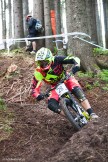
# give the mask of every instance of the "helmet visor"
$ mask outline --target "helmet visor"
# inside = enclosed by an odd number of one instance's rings
[[[37,63],[41,68],[45,68],[50,64],[49,60],[40,60],[42,61],[37,61]]]

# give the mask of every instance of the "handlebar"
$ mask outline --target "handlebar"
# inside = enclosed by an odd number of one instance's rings
[[[46,92],[46,93],[41,94],[45,97],[48,97],[50,92],[51,91],[55,89],[56,89],[57,86],[62,83],[66,80],[68,80],[73,73],[71,71],[69,74],[65,74],[64,78],[61,79],[57,84],[57,85],[52,88],[47,89]]]

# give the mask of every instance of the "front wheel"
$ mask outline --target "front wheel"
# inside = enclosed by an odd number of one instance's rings
[[[61,106],[64,113],[70,122],[74,127],[76,130],[80,130],[81,128],[81,127],[77,121],[76,119],[75,121],[75,119],[77,115],[77,113],[76,112],[72,113],[66,104],[66,102],[65,98],[61,98],[60,103]],[[72,111],[72,108],[71,109]],[[73,109],[73,111],[74,111],[74,110]],[[73,116],[73,114],[74,114],[74,115]]]

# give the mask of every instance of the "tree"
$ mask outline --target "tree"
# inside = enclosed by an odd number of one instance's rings
[[[104,7],[104,11],[105,23],[105,34],[106,44],[106,48],[108,48],[108,0],[104,0],[103,3]]]
[[[33,3],[33,17],[40,20],[44,28],[44,13],[43,0],[34,0]],[[45,40],[43,39],[38,39],[37,42],[37,49],[41,48],[41,47],[45,46]],[[38,36],[40,36],[44,35],[44,31],[43,33]]]
[[[96,2],[96,10],[95,8],[96,14],[96,22],[97,30],[97,34],[98,44],[101,46],[103,46],[102,37],[102,28],[101,19],[101,15],[100,17],[102,10],[102,6],[100,4],[100,0],[95,0]]]
[[[23,19],[24,33],[25,38],[26,37],[28,33],[28,31],[26,23],[26,17],[29,13],[28,2],[28,0],[24,0],[22,1],[23,5]]]
[[[57,34],[61,34],[61,13],[60,0],[55,0],[54,2],[54,6],[56,17],[56,32]]]
[[[9,12],[8,16],[9,18],[8,27],[9,25],[8,30],[8,38],[12,38],[12,5],[11,0],[8,0],[8,4],[7,2],[8,8],[8,14]]]
[[[61,34],[61,5],[60,0],[55,0],[54,2],[54,6],[56,18],[56,34]],[[60,42],[58,42],[58,47],[61,48],[62,48],[62,43]],[[58,37],[60,38],[56,38],[56,40],[62,40],[62,38]]]
[[[86,3],[86,8],[87,20],[86,18],[87,22],[86,23],[88,24],[87,28],[89,29],[87,29],[89,34],[94,42],[97,44],[97,34],[96,19],[96,5],[97,5],[95,0],[88,0],[84,2]]]
[[[22,0],[13,0],[13,8],[14,22],[13,20],[14,24],[14,38],[17,38],[15,39],[19,38],[23,38],[24,36],[23,21],[23,13]],[[22,47],[23,45],[24,44],[20,42],[15,44],[19,45],[18,46]]]
[[[95,20],[95,12],[94,14],[95,7],[94,0],[81,0],[83,1],[78,0],[74,1],[75,0],[68,0],[70,1],[66,1],[66,5],[67,25],[67,29],[69,33],[72,32],[82,32],[92,36],[92,40],[96,40],[96,35],[92,34],[95,33],[96,33],[96,25],[94,24]],[[69,38],[68,36],[68,52],[69,54],[73,54],[77,56],[81,59],[81,63],[84,70],[89,71],[97,71],[97,68],[96,63],[93,57],[93,47],[87,43],[83,42],[78,39],[73,40],[71,35]]]
[[[5,0],[1,0],[1,13],[2,17],[1,15],[2,19],[2,38],[5,39],[6,39],[6,1]],[[6,49],[6,41],[4,41],[4,45]]]
[[[50,0],[44,0],[44,17],[45,31],[45,36],[53,35],[52,34],[51,24],[50,13]],[[45,40],[45,46],[50,49],[53,50],[53,39],[49,38],[51,39],[48,38],[46,39]]]

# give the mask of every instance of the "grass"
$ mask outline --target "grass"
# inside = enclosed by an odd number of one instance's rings
[[[0,141],[1,141],[8,138],[12,132],[13,130],[11,126],[13,122],[14,117],[11,111],[10,113],[3,99],[0,98]]]
[[[104,69],[102,70],[101,71],[98,75],[95,75],[94,77],[95,81],[94,82],[92,85],[88,82],[85,83],[85,87],[89,90],[90,90],[96,87],[101,87],[102,89],[103,90],[108,91],[108,70]],[[93,77],[92,73],[90,73],[86,72],[88,73],[78,72],[78,77],[81,78],[87,78],[88,79]],[[103,84],[102,88],[101,86],[101,81]]]
[[[98,77],[103,81],[107,83],[108,83],[108,70],[104,69],[99,73],[101,74],[98,74]]]
[[[5,108],[7,108],[5,103],[3,99],[0,98],[0,110],[4,110],[3,111],[7,109]]]
[[[103,87],[101,88],[105,91],[108,91],[108,87]]]
[[[80,71],[79,73],[78,71],[78,77],[81,78],[86,78],[84,77],[88,78],[92,78],[93,74],[94,73],[88,72],[86,72],[84,73]]]
[[[100,48],[94,48],[93,50],[94,56],[101,55],[108,55],[108,50]]]

